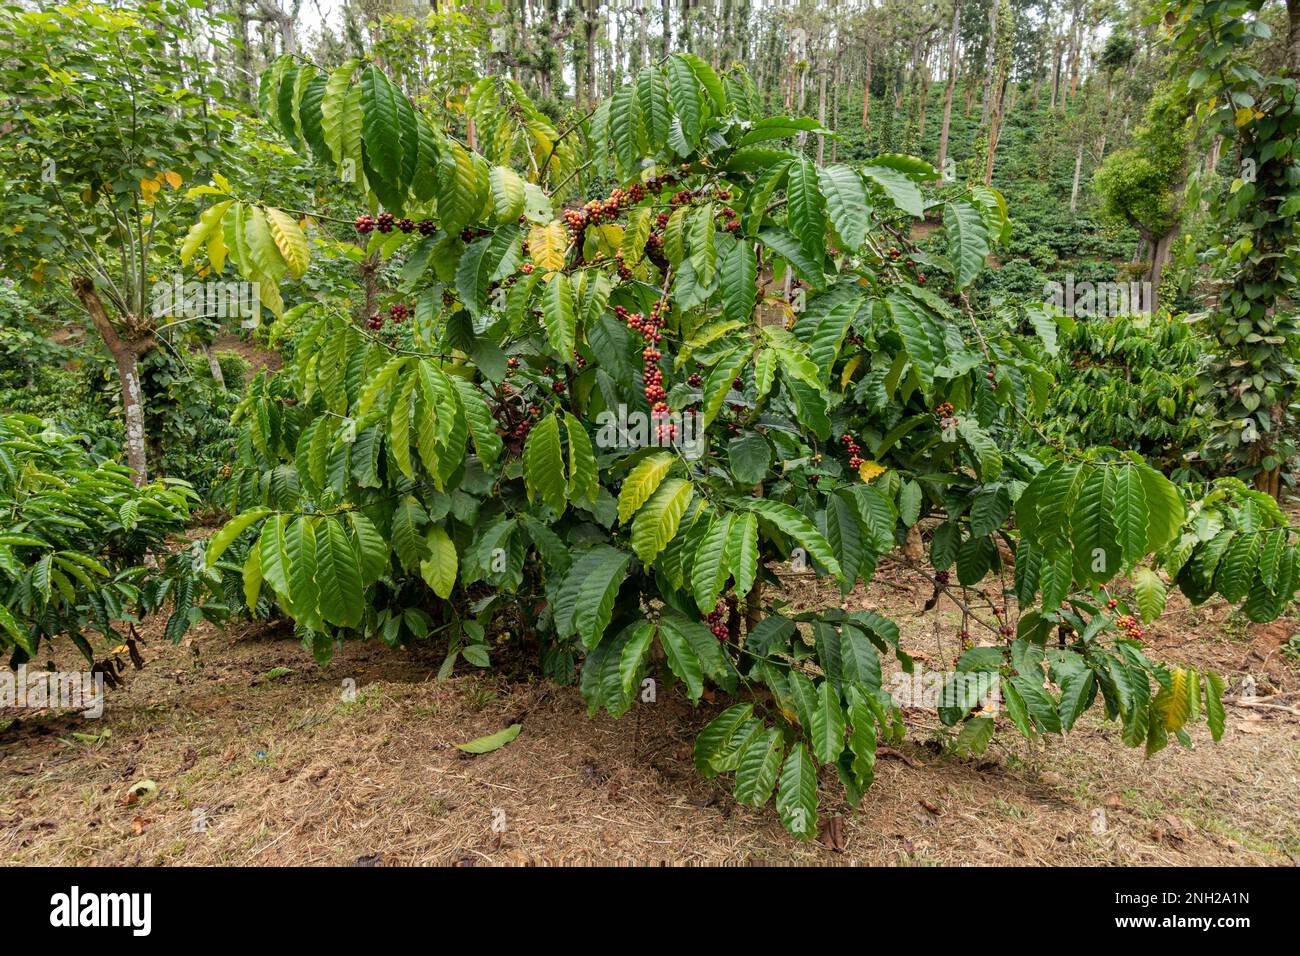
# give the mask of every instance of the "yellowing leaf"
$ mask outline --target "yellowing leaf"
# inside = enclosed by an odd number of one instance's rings
[[[161,186],[157,180],[141,178],[140,182],[140,186],[143,197],[147,204],[152,204],[155,200]]]
[[[181,176],[174,171],[169,170],[164,173],[163,177],[168,185],[174,190],[181,186],[183,181]]]
[[[270,233],[291,274],[296,278],[300,278],[306,271],[310,258],[310,250],[304,233],[292,216],[276,208],[267,207],[265,211]]]
[[[559,271],[564,267],[565,256],[569,243],[568,231],[559,219],[543,226],[535,226],[530,230],[528,242],[531,256],[537,265],[550,271]]]
[[[884,473],[888,469],[874,461],[866,461],[859,467],[859,475],[864,482],[869,482],[876,477]]]

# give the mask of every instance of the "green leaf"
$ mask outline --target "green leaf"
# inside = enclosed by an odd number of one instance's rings
[[[763,230],[759,235],[759,240],[774,254],[790,263],[800,277],[815,289],[822,289],[825,284],[824,263],[820,260],[809,256],[800,240],[784,229],[777,227],[771,227]]]
[[[598,566],[589,568],[578,586],[573,619],[574,628],[588,650],[599,644],[612,617],[615,599],[625,578],[630,557],[627,553],[616,549],[606,549],[607,559]]]
[[[271,509],[261,507],[251,509],[242,513],[230,521],[216,534],[209,539],[205,551],[205,564],[207,568],[212,569],[220,557],[244,530],[271,513]]]
[[[714,765],[714,761],[725,753],[736,732],[752,718],[753,706],[750,702],[730,706],[706,725],[697,737],[694,749],[694,760],[697,770],[706,777],[711,778],[716,776],[719,771]]]
[[[454,544],[443,527],[435,524],[428,529],[425,538],[429,557],[420,562],[421,577],[437,595],[445,600],[449,598],[455,584],[458,568],[458,555]]]
[[[766,499],[742,498],[735,502],[737,507],[755,512],[761,518],[791,537],[831,574],[837,577],[843,577],[843,571],[827,540],[803,514],[793,507],[782,502]]]
[[[1132,580],[1136,601],[1143,620],[1148,623],[1159,617],[1163,612],[1167,597],[1167,591],[1163,582],[1154,570],[1145,567],[1134,570]]]
[[[725,403],[733,383],[749,360],[752,350],[748,347],[743,347],[730,352],[718,361],[703,385],[702,424],[706,428],[714,421]]]
[[[829,680],[823,680],[817,688],[816,704],[811,714],[811,725],[808,729],[814,752],[820,762],[828,764],[836,761],[844,747],[845,719],[838,693]]]
[[[751,242],[741,239],[733,244],[723,261],[720,276],[722,316],[725,320],[749,323],[758,295],[756,254]]]
[[[703,692],[703,672],[701,663],[686,636],[676,625],[671,618],[665,617],[660,620],[659,636],[670,670],[686,685],[688,698],[693,702],[698,702]]]
[[[1114,487],[1111,505],[1111,518],[1114,526],[1116,538],[1125,566],[1132,566],[1145,555],[1149,536],[1149,515],[1145,490],[1139,469],[1132,464],[1126,464],[1114,470]]]
[[[640,460],[624,480],[618,499],[618,518],[620,523],[626,523],[653,494],[676,459],[672,452],[656,452]]]
[[[320,524],[322,531],[317,537],[317,565],[315,578],[319,588],[320,613],[326,622],[344,627],[354,627],[361,619],[364,608],[362,598],[362,580],[357,555],[340,522],[335,517],[325,517]]]
[[[489,173],[489,182],[495,216],[500,223],[514,223],[524,211],[526,200],[525,182],[514,170],[504,166],[493,166]]]
[[[989,252],[988,229],[978,209],[968,202],[958,200],[944,205],[944,221],[948,239],[947,256],[954,268],[956,288],[960,291],[970,284],[983,269]]]
[[[729,441],[727,451],[728,459],[733,477],[741,484],[752,485],[762,481],[766,477],[772,461],[772,449],[768,439],[758,432],[749,432]]]
[[[776,784],[784,749],[780,731],[773,728],[753,739],[742,752],[736,771],[734,793],[735,799],[740,803],[757,807],[765,805],[771,796]]]
[[[521,725],[516,723],[494,734],[481,737],[466,743],[454,745],[463,752],[473,754],[483,754],[497,750],[514,740],[519,734],[521,730]]]
[[[567,505],[567,492],[558,421],[554,413],[539,421],[530,431],[525,445],[523,457],[523,469],[529,500],[539,497],[558,513],[563,514]]]
[[[789,229],[798,239],[811,261],[821,261],[825,255],[826,203],[819,188],[817,166],[807,159],[796,159],[788,169],[787,200]]]
[[[730,573],[727,561],[726,549],[733,518],[731,514],[718,514],[713,516],[692,557],[691,578],[693,596],[699,609],[706,613],[714,610],[718,597]]]
[[[954,749],[960,754],[984,754],[992,738],[994,730],[994,719],[986,717],[975,717],[965,722],[954,744]]]
[[[1207,722],[1211,732],[1213,741],[1217,742],[1222,738],[1225,727],[1225,712],[1222,700],[1225,685],[1222,677],[1214,671],[1206,671],[1205,676],[1204,687]]]
[[[924,199],[918,187],[908,176],[896,170],[878,165],[868,165],[862,169],[863,176],[899,209],[912,216],[923,217],[925,210]]]
[[[694,493],[691,482],[683,479],[672,479],[663,483],[649,501],[639,512],[633,524],[631,538],[632,548],[643,563],[649,564],[668,544],[676,534],[682,517]]]
[[[932,321],[917,303],[901,295],[891,293],[886,301],[896,329],[903,342],[909,358],[927,396],[932,392],[936,361],[932,348],[932,340],[927,327]],[[969,419],[963,419],[961,424],[977,424]]]
[[[817,834],[817,770],[804,744],[800,741],[791,750],[782,769],[776,803],[779,816],[787,831],[799,839],[812,839]]]
[[[551,347],[564,362],[570,361],[573,353],[576,335],[576,315],[574,293],[568,277],[561,273],[553,273],[545,284],[543,299],[543,317]]]
[[[820,169],[818,173],[821,193],[825,196],[827,210],[834,229],[847,251],[856,252],[865,240],[868,224],[868,208],[866,191],[862,180],[854,170],[842,164],[834,164]]]

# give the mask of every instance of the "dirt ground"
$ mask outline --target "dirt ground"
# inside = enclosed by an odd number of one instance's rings
[[[977,761],[950,755],[934,715],[909,710],[907,739],[877,762],[877,780],[856,812],[844,805],[838,781],[823,780],[821,815],[841,818],[820,841],[800,843],[783,832],[771,807],[758,811],[735,805],[724,782],[701,779],[690,761],[694,735],[724,702],[693,708],[674,690],[616,720],[588,717],[577,689],[499,673],[461,671],[442,684],[434,679],[441,657],[435,648],[393,651],[376,642],[348,644],[329,667],[320,670],[287,630],[260,624],[220,630],[204,624],[177,647],[157,637],[160,620],[146,629],[145,666],[110,696],[102,720],[48,712],[0,711],[0,864],[492,865],[496,864],[1295,865],[1300,859],[1300,666],[1281,647],[1300,626],[1294,619],[1255,627],[1212,605],[1195,609],[1172,604],[1151,639],[1153,657],[1217,669],[1228,676],[1231,695],[1249,672],[1267,706],[1229,706],[1226,737],[1213,745],[1203,723],[1192,729],[1193,749],[1173,746],[1150,759],[1121,745],[1114,727],[1089,714],[1068,737],[1030,743],[1005,729]],[[832,602],[879,610],[901,623],[905,644],[928,667],[946,666],[957,652],[953,609],[920,612],[928,593],[898,566],[885,561],[871,586],[845,598],[810,581],[791,582],[803,605]],[[518,722],[524,728],[512,744],[472,758],[453,746]]]

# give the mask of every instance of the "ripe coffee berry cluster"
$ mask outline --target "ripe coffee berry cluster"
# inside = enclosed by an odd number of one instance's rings
[[[850,468],[856,471],[866,462],[860,456],[862,449],[851,434],[846,432],[842,435],[841,440],[850,456],[849,463]]]
[[[661,249],[664,241],[664,230],[670,218],[669,214],[665,213],[658,213],[652,229],[646,240],[646,250],[651,251]]]
[[[940,427],[945,430],[955,428],[959,423],[959,419],[954,415],[955,410],[952,404],[948,402],[944,402],[937,406],[934,410],[935,415],[939,418]]]
[[[1144,629],[1136,619],[1131,615],[1120,615],[1116,620],[1116,624],[1130,639],[1139,640],[1144,636]]]
[[[617,273],[620,280],[626,282],[631,281],[634,277],[631,269],[625,264],[622,249],[615,250],[614,258],[617,264]]]
[[[737,601],[733,594],[723,599],[718,601],[713,610],[706,614],[704,620],[710,627],[710,631],[721,641],[726,641],[731,635],[728,621],[737,608]]]
[[[652,404],[652,418],[667,418],[670,409],[666,401],[666,390],[663,383],[663,373],[659,366],[662,355],[657,346],[661,339],[666,303],[661,299],[655,303],[649,316],[629,312],[624,306],[615,306],[615,313],[629,329],[638,333],[646,344],[642,350],[644,391],[646,399]],[[676,437],[676,426],[671,423],[661,423],[656,431],[660,440],[671,440]]]
[[[728,206],[722,208],[718,214],[718,218],[724,219],[723,228],[725,231],[734,233],[740,229],[741,223],[735,210]],[[723,195],[723,192],[718,195]]]
[[[413,314],[411,308],[404,304],[399,303],[391,306],[388,311],[390,319],[394,322],[403,322]],[[365,325],[368,329],[379,331],[385,325],[385,317],[379,313],[375,313],[367,318]]]

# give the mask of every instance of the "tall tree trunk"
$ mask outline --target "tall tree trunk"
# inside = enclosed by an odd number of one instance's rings
[[[826,128],[827,104],[827,69],[824,65],[819,71],[818,116],[819,127]],[[816,156],[818,165],[824,164],[824,153],[825,135],[818,132]]]
[[[980,123],[981,129],[988,124],[990,118],[996,78],[998,53],[997,44],[997,24],[1000,0],[991,0],[990,6],[988,28],[988,37],[986,51],[986,72],[983,101]]]
[[[863,96],[862,120],[861,124],[864,134],[868,131],[870,118],[870,98],[873,75],[873,67],[872,48],[868,46],[866,52],[866,67]]]
[[[1287,67],[1289,75],[1293,78],[1300,77],[1300,0],[1288,0],[1286,5],[1288,21],[1287,48]]]
[[[226,387],[224,376],[220,363],[211,348],[205,345],[202,349],[209,367],[210,373],[220,388],[224,390]]]
[[[1084,148],[1081,141],[1077,149],[1073,178],[1070,205],[1070,210],[1073,214],[1077,209],[1077,203],[1080,186],[1081,171]]]
[[[650,63],[648,33],[648,0],[641,0],[637,9],[638,17],[638,32],[640,59],[639,66],[645,66]]]
[[[946,163],[950,130],[952,103],[958,74],[956,53],[960,27],[960,16],[961,4],[960,0],[955,0],[948,52],[948,78],[945,90],[943,114],[938,151],[937,168],[942,172]]]
[[[586,106],[588,110],[594,107],[596,100],[595,68],[596,64],[595,41],[597,26],[596,0],[586,0],[586,8],[584,16],[586,58]]]
[[[281,52],[287,54],[295,54],[299,51],[294,28],[293,17],[270,0],[256,0],[257,7],[263,18],[267,21],[274,23],[280,34],[282,47]]]
[[[133,481],[138,487],[148,481],[148,458],[143,395],[139,370],[139,358],[153,346],[153,336],[145,331],[133,339],[120,334],[110,319],[92,280],[86,276],[74,276],[71,283],[73,290],[91,318],[96,330],[113,358],[118,370],[126,435],[127,464],[133,473]]]

